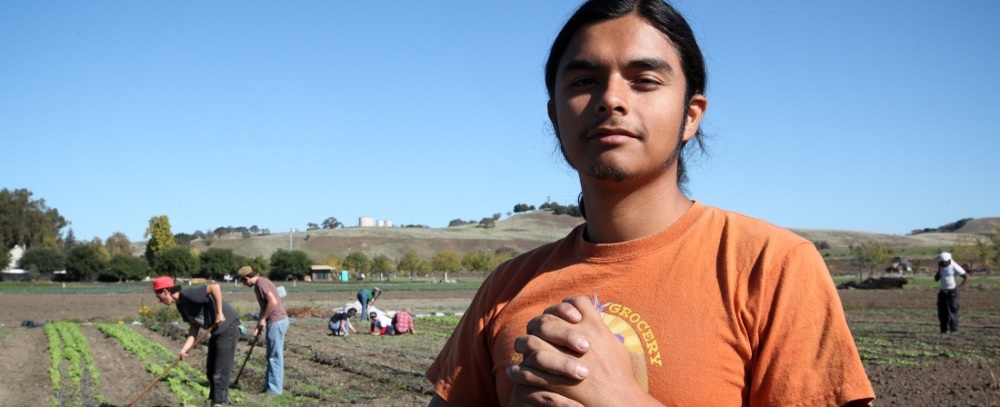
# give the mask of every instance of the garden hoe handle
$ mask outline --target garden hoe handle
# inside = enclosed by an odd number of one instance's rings
[[[232,387],[236,387],[243,371],[255,346],[257,341],[257,337],[254,337],[252,341],[251,340],[251,345],[249,350],[246,356],[236,377],[231,386]]]
[[[174,367],[181,361],[179,354],[169,366],[158,376],[153,380],[136,396],[126,404],[127,407],[131,407],[150,390]],[[195,345],[200,344],[216,326],[213,326],[201,334],[195,341]]]

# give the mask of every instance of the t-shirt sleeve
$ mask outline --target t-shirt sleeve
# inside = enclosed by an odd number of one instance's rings
[[[840,406],[856,400],[873,400],[874,394],[846,321],[841,302],[822,257],[807,241],[792,248],[786,255],[766,260],[755,303],[759,304],[755,358],[751,375],[750,405],[813,406]]]
[[[498,404],[493,371],[493,364],[489,346],[487,326],[491,313],[491,302],[484,299],[483,290],[480,290],[442,350],[427,371],[425,375],[434,386],[435,392],[453,406],[489,406]]]

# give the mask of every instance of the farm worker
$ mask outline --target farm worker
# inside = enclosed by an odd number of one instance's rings
[[[700,122],[707,108],[704,61],[694,35],[684,18],[663,0],[589,0],[576,11],[553,40],[545,70],[549,118],[565,160],[577,171],[581,189],[579,208],[586,221],[559,241],[544,245],[502,264],[486,278],[452,335],[425,374],[436,388],[430,406],[582,405],[586,406],[705,405],[869,405],[874,394],[845,319],[839,296],[821,255],[811,242],[769,223],[693,201],[685,195],[684,145],[701,145]]]
[[[393,331],[391,319],[383,314],[378,314],[372,310],[368,315],[371,322],[369,334],[374,335],[392,335]]]
[[[183,320],[189,324],[188,335],[179,353],[181,361],[188,356],[188,352],[196,345],[195,341],[198,330],[214,328],[209,341],[206,363],[206,375],[209,381],[210,392],[209,396],[213,407],[228,403],[228,391],[230,384],[230,375],[234,362],[237,343],[240,335],[238,314],[233,307],[223,301],[220,285],[214,283],[182,290],[173,277],[161,276],[153,280],[152,287],[158,300],[165,305],[175,304]]]
[[[934,277],[935,281],[940,281],[940,289],[937,299],[938,316],[940,324],[940,333],[957,332],[959,320],[959,301],[958,290],[963,287],[968,282],[969,275],[963,268],[952,260],[952,255],[948,252],[942,252],[939,256],[938,268]],[[962,276],[962,282],[956,285],[956,276]]]
[[[348,330],[354,333],[357,333],[350,321],[350,318],[354,317],[357,313],[357,309],[352,307],[345,311],[341,311],[335,312],[333,316],[330,318],[328,326],[334,336],[348,336]]]
[[[246,285],[254,288],[254,293],[260,307],[258,322],[253,334],[255,341],[266,329],[266,354],[268,363],[265,376],[266,380],[264,392],[274,395],[281,395],[283,391],[283,379],[284,375],[283,354],[284,339],[289,325],[289,319],[275,284],[269,279],[260,275],[249,266],[243,266],[237,271],[238,278]]]
[[[368,314],[368,309],[369,305],[377,299],[381,294],[381,290],[377,287],[372,287],[370,288],[364,288],[360,289],[357,293],[357,298],[362,308],[361,312],[362,316],[362,320],[367,320]]]
[[[392,320],[392,325],[397,335],[406,334],[415,334],[415,328],[413,322],[411,310],[409,307],[404,307],[403,309],[395,314]]]

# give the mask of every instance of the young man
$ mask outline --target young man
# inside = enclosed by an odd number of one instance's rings
[[[246,285],[254,288],[254,292],[260,308],[259,320],[253,334],[255,341],[266,329],[266,353],[268,362],[264,392],[274,395],[281,395],[283,391],[283,346],[289,323],[288,317],[276,286],[272,281],[265,277],[260,276],[249,266],[243,266],[236,272],[240,280]]]
[[[229,304],[223,301],[220,286],[214,283],[203,286],[181,290],[172,277],[162,276],[153,280],[152,288],[158,300],[165,305],[175,304],[183,320],[189,324],[188,336],[179,353],[179,358],[183,361],[194,346],[199,329],[214,329],[209,340],[206,371],[209,382],[210,398],[213,407],[228,403],[228,391],[230,384],[230,375],[234,362],[237,343],[240,335],[238,314]]]
[[[354,317],[357,313],[357,309],[352,307],[348,310],[335,312],[333,316],[330,318],[328,326],[333,336],[348,336],[348,330],[354,333],[357,333],[350,321],[350,318]]]
[[[959,320],[959,301],[958,290],[964,286],[968,280],[968,273],[959,265],[953,262],[950,252],[942,252],[939,256],[939,266],[934,277],[935,281],[940,281],[940,289],[937,300],[938,315],[940,324],[940,333],[953,333],[957,332]],[[962,282],[956,285],[956,276],[962,276]]]
[[[358,291],[356,296],[361,306],[362,320],[366,320],[369,313],[368,310],[369,305],[377,299],[381,294],[381,290],[377,287],[373,287],[369,288],[363,288]]]
[[[504,263],[488,277],[427,374],[436,391],[430,406],[562,405],[566,406],[731,405],[868,405],[874,396],[845,320],[840,300],[821,256],[810,242],[765,222],[691,201],[680,189],[685,179],[682,150],[688,141],[700,142],[699,125],[706,108],[704,60],[688,24],[673,8],[659,0],[591,0],[580,7],[555,38],[546,67],[549,116],[566,160],[578,172],[582,190],[580,207],[587,221],[562,240],[544,246]]]

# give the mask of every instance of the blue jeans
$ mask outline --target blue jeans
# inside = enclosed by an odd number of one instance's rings
[[[366,290],[362,290],[357,293],[357,298],[359,301],[362,308],[361,311],[361,320],[363,321],[368,320],[368,304],[370,300],[368,297],[368,293]]]
[[[267,324],[267,345],[266,354],[268,363],[266,373],[266,386],[265,391],[271,394],[281,395],[283,391],[283,378],[284,374],[283,357],[283,348],[285,336],[289,325],[289,317],[284,319]]]

